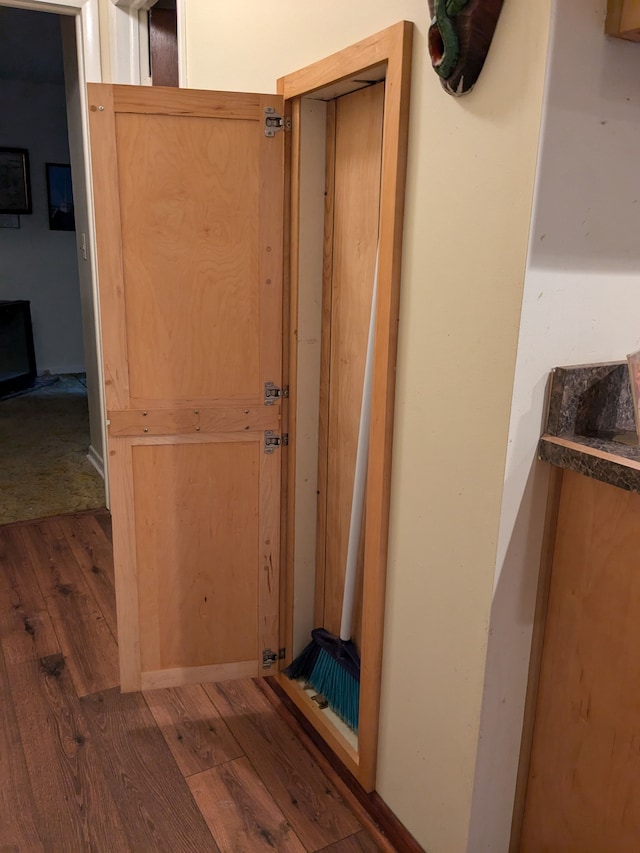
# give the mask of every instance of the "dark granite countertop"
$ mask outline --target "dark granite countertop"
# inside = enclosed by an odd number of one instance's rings
[[[631,390],[626,362],[619,363],[558,367],[552,372],[545,432],[539,444],[539,458],[556,466],[574,471],[627,490],[640,492],[640,447],[635,428]]]

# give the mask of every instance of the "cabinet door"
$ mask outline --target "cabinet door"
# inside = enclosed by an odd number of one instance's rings
[[[263,651],[278,649],[280,497],[280,450],[266,443],[280,433],[280,399],[265,396],[265,384],[280,385],[282,370],[283,133],[265,134],[265,108],[283,109],[278,96],[93,84],[89,88],[91,145],[108,436],[121,677],[123,691],[264,674]]]

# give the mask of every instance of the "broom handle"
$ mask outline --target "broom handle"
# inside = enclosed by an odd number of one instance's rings
[[[340,640],[347,641],[351,639],[357,572],[357,566],[365,498],[365,492],[367,475],[373,377],[373,365],[378,282],[378,252],[376,252],[375,268],[365,366],[354,479],[342,609],[340,633]]]

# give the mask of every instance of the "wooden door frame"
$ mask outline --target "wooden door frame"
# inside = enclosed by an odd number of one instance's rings
[[[378,294],[371,425],[366,502],[365,550],[359,728],[357,753],[332,727],[309,699],[281,673],[278,677],[281,686],[367,791],[375,789],[387,560],[391,462],[395,392],[395,372],[401,267],[413,23],[401,22],[339,52],[278,80],[278,91],[285,99],[285,111],[294,118],[290,144],[289,283],[289,333],[284,348],[289,367],[290,400],[288,408],[290,444],[286,476],[287,486],[283,514],[287,521],[283,566],[285,594],[284,647],[291,650],[293,639],[293,615],[296,392],[298,285],[300,206],[300,106],[302,97],[386,63],[380,211]]]

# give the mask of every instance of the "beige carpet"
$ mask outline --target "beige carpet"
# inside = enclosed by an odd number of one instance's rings
[[[86,389],[80,376],[61,376],[59,381],[24,395],[0,401],[0,524],[97,508],[104,506],[104,482],[86,457],[89,445],[89,427]]]

